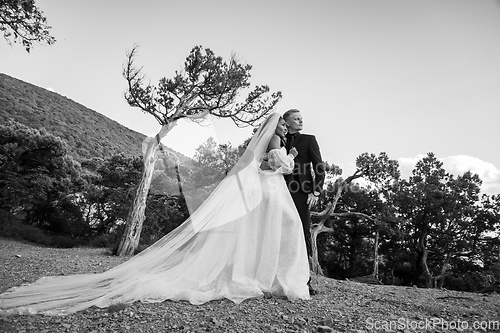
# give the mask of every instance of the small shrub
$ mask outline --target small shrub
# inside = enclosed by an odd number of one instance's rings
[[[42,230],[36,227],[29,225],[24,224],[18,219],[9,212],[4,210],[0,210],[0,236],[3,237],[18,240],[26,241],[38,244],[45,245],[50,245],[51,242],[50,237],[44,234]]]
[[[49,236],[45,235],[42,230],[36,227],[32,226],[24,225],[20,225],[22,226],[19,231],[19,237],[23,240],[47,246],[50,245],[51,241]]]
[[[126,303],[120,302],[118,303],[112,304],[105,310],[109,313],[118,312],[122,311],[128,307],[128,304]]]
[[[466,272],[461,274],[457,274],[450,276],[445,279],[444,287],[447,289],[452,290],[471,292],[475,292],[482,289],[488,285],[488,281],[487,277],[484,273],[480,272],[476,272]]]
[[[111,235],[102,235],[96,237],[92,239],[88,242],[88,246],[92,247],[103,248],[108,248],[113,246],[114,244],[113,236]]]
[[[6,210],[2,209],[0,209],[0,236],[3,237],[9,238],[13,238],[17,236],[17,228],[18,230],[20,223],[21,225],[21,221],[15,217],[12,213]]]
[[[63,248],[72,248],[76,246],[80,245],[80,242],[67,236],[59,235],[55,235],[50,238],[51,240],[50,244],[52,247]]]

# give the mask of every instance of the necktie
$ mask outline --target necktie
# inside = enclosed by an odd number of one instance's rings
[[[288,152],[292,147],[294,147],[295,142],[298,133],[296,133],[290,134],[290,133],[286,135],[287,139],[287,143],[286,146]]]

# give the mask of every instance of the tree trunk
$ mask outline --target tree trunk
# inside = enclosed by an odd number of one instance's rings
[[[424,274],[425,284],[426,288],[431,288],[432,286],[432,275],[427,264],[427,260],[429,251],[426,247],[426,242],[427,232],[425,229],[422,233],[421,237],[419,240],[419,246],[421,255],[419,264],[422,270],[423,276]]]
[[[351,241],[350,241],[348,254],[349,258],[349,274],[353,274],[356,262],[356,258],[357,246],[360,237],[354,232],[353,234],[349,234]]]
[[[336,193],[329,207],[325,212],[324,216],[321,217],[321,221],[319,223],[311,225],[311,244],[312,256],[310,259],[310,267],[313,272],[320,275],[324,275],[323,271],[319,263],[319,259],[317,243],[317,237],[320,233],[325,232],[333,232],[333,229],[325,227],[324,224],[330,215],[330,213],[334,211],[337,203],[347,183],[340,177],[335,181],[333,191]]]
[[[137,189],[133,204],[129,212],[124,233],[121,239],[116,255],[121,256],[132,255],[139,245],[140,236],[145,218],[145,211],[147,198],[154,170],[156,155],[160,147],[160,141],[176,124],[176,120],[162,127],[157,135],[146,143],[146,148],[144,154],[144,168],[141,180]]]
[[[374,284],[382,284],[379,279],[379,258],[378,254],[379,240],[379,233],[380,227],[377,227],[377,229],[375,233],[374,256],[374,265],[373,272],[370,274],[365,276],[357,277],[350,280],[352,281],[361,283]],[[394,280],[394,276],[392,273],[393,277],[393,282]]]
[[[434,277],[432,277],[432,287],[440,289],[443,288],[444,283],[446,276],[449,276],[448,269],[451,267],[449,263],[451,257],[450,253],[447,253],[444,261],[439,275]]]
[[[182,185],[181,178],[178,165],[176,163],[175,168],[176,174],[178,186],[179,194],[179,195],[182,199],[184,197]]]
[[[312,228],[311,229],[311,240],[312,258],[310,258],[310,270],[319,275],[324,275],[324,273],[319,263],[318,249],[317,244],[317,238],[318,234],[322,231],[322,222],[321,224]]]
[[[374,254],[374,267],[372,275],[377,280],[379,280],[379,258],[378,254],[379,242],[379,228],[377,228],[375,235]]]

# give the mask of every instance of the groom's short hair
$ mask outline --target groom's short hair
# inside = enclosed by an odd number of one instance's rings
[[[283,118],[286,122],[292,114],[300,112],[300,110],[296,109],[291,109],[287,111],[283,114]]]

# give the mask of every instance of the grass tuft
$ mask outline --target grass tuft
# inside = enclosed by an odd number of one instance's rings
[[[112,304],[105,310],[109,313],[119,312],[127,308],[129,304],[121,302],[119,303]]]

